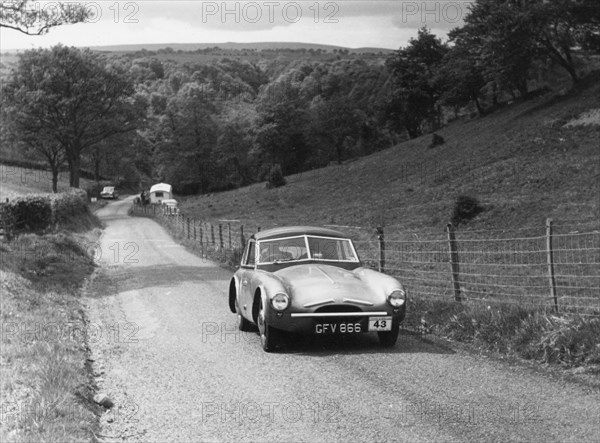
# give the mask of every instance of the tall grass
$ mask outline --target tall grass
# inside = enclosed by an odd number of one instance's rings
[[[600,318],[591,316],[567,316],[561,317],[533,306],[503,305],[494,306],[477,303],[462,304],[451,301],[443,301],[427,299],[411,300],[406,322],[409,326],[422,332],[431,333],[454,340],[473,344],[483,350],[494,351],[540,362],[571,367],[600,365]]]

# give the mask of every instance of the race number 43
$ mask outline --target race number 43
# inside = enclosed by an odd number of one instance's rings
[[[369,317],[369,331],[391,331],[392,321],[392,316],[388,316],[384,317]]]

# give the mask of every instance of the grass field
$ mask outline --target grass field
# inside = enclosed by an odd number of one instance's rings
[[[384,151],[346,163],[287,177],[288,185],[268,191],[263,183],[232,191],[182,199],[182,212],[204,220],[235,219],[248,226],[265,228],[290,224],[343,225],[370,228],[380,224],[400,230],[424,232],[442,230],[449,220],[456,197],[462,194],[476,197],[487,209],[463,229],[508,229],[542,225],[548,216],[565,223],[579,223],[600,218],[600,124],[564,126],[582,114],[600,108],[600,76],[597,72],[581,89],[563,96],[550,94],[525,103],[509,105],[486,117],[454,122],[437,132],[446,139],[444,145],[429,149],[431,134],[406,142]]]
[[[20,195],[31,193],[52,193],[52,177],[50,171],[36,170],[0,164],[0,201]],[[59,175],[58,188],[58,192],[67,191],[69,188],[69,177],[68,172],[63,172]],[[89,185],[95,182],[85,179],[80,179],[80,187],[84,188]]]

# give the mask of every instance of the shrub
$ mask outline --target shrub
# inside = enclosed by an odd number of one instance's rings
[[[275,165],[271,167],[267,176],[267,181],[266,185],[267,189],[270,189],[279,187],[284,186],[287,182],[284,177],[281,169],[280,165]]]
[[[480,213],[484,211],[484,207],[480,205],[476,198],[464,195],[460,195],[456,200],[453,211],[451,221],[454,226],[459,226],[460,223],[466,222],[472,219]]]
[[[432,140],[429,146],[428,145],[429,149],[445,144],[445,141],[443,137],[435,133],[432,136]]]
[[[31,232],[40,233],[57,223],[61,223],[69,221],[78,215],[88,213],[86,194],[85,190],[73,189],[67,193],[51,194],[32,194],[18,197],[2,205],[1,214],[1,218],[9,221],[14,232]]]
[[[15,232],[40,232],[49,227],[52,219],[52,211],[51,202],[47,195],[41,194],[32,194],[30,195],[18,197],[3,205],[3,218],[10,220],[12,227]]]

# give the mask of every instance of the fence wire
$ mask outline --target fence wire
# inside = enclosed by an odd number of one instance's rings
[[[552,309],[558,308],[560,312],[587,315],[600,315],[600,222],[588,222],[581,225],[569,224],[555,225],[551,238],[552,274],[549,265],[548,237],[545,225],[508,230],[455,231],[460,300],[493,304],[513,304]],[[398,226],[387,227],[379,232],[373,228],[346,226],[328,226],[344,232],[353,238],[360,257],[365,266],[381,270],[399,279],[413,298],[454,300],[456,295],[452,274],[450,244],[445,229],[410,232]],[[256,225],[252,226],[229,220],[213,223],[194,219],[181,214],[171,215],[159,209],[138,207],[136,211],[150,215],[159,216],[182,236],[196,242],[207,256],[218,257],[233,264],[241,259],[241,252],[248,237],[261,229]]]

